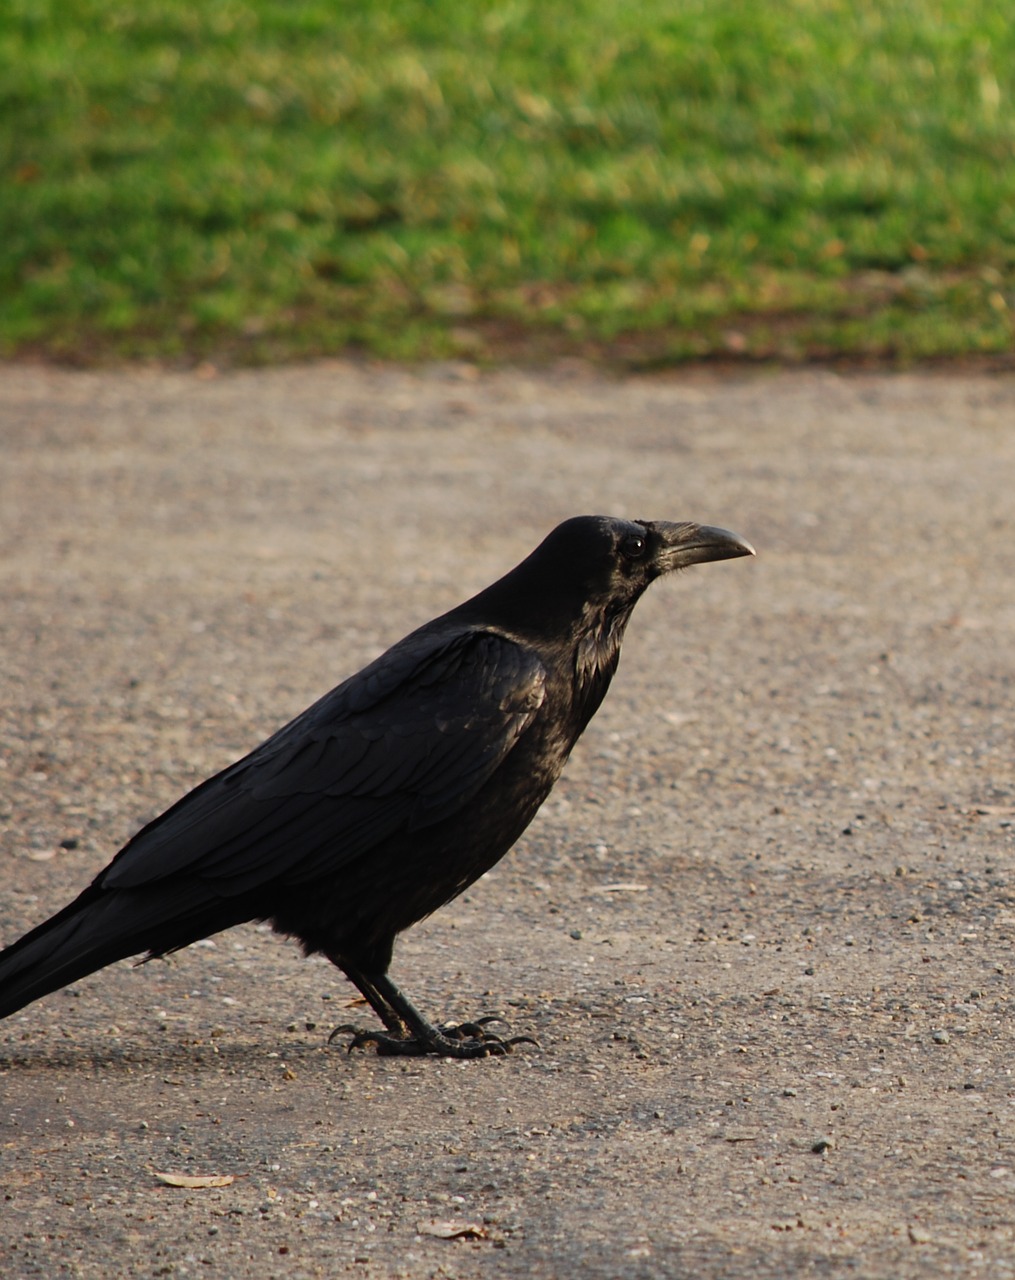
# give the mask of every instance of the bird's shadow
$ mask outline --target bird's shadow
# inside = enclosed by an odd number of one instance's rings
[[[137,1040],[116,1046],[82,1040],[71,1045],[45,1042],[0,1047],[0,1075],[72,1073],[85,1079],[91,1074],[147,1077],[154,1074],[185,1076],[195,1080],[210,1073],[225,1073],[262,1077],[296,1064],[307,1066],[325,1061],[336,1066],[365,1059],[367,1054],[348,1055],[337,1042],[329,1047],[326,1033],[321,1033],[319,1042],[265,1039],[257,1042],[242,1038],[217,1040],[213,1051],[204,1043],[200,1047],[149,1040]]]

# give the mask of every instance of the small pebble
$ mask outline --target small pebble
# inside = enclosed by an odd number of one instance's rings
[[[937,1030],[933,1032],[932,1037],[934,1043],[941,1044],[948,1044],[950,1041],[950,1034],[945,1030]]]
[[[811,1148],[812,1152],[818,1154],[822,1154],[830,1150],[834,1149],[835,1144],[833,1139],[828,1137],[820,1139],[813,1144]]]

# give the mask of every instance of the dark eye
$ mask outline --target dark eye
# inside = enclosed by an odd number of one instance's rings
[[[626,536],[621,543],[621,552],[627,559],[636,560],[644,556],[646,549],[646,542],[645,538],[639,535],[632,534]]]

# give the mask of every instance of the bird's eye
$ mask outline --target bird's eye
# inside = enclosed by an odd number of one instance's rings
[[[646,549],[646,542],[645,538],[639,535],[632,534],[625,537],[621,544],[621,550],[623,555],[629,559],[634,560],[640,559],[645,553]]]

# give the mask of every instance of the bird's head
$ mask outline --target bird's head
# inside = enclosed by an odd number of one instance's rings
[[[517,606],[528,621],[538,617],[539,623],[557,633],[568,625],[585,627],[594,619],[626,618],[648,585],[662,575],[695,564],[755,554],[752,545],[728,530],[691,522],[633,521],[601,516],[579,516],[559,524],[519,566],[487,591],[501,602]]]
[[[752,545],[727,529],[690,522],[634,521],[598,516],[581,516],[566,521],[553,530],[530,559],[542,561],[560,585],[569,580],[580,583],[587,599],[614,599],[618,604],[634,602],[651,582],[662,575],[696,564],[756,554]]]

